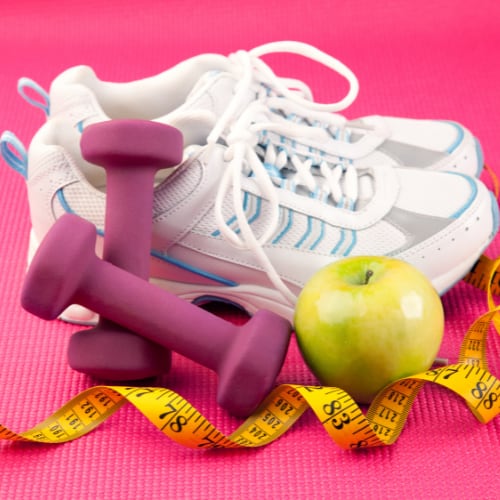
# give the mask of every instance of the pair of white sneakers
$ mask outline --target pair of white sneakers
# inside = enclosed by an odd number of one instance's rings
[[[27,153],[12,133],[3,133],[0,148],[6,161],[26,177],[32,225],[31,250],[36,247],[57,218],[70,211],[94,223],[101,232],[104,225],[106,180],[104,170],[83,160],[79,145],[82,130],[90,124],[118,118],[148,119],[173,125],[183,132],[186,152],[180,166],[159,172],[155,185],[151,263],[151,281],[194,303],[217,300],[235,303],[251,313],[263,307],[291,319],[297,293],[316,270],[336,260],[352,255],[387,255],[402,259],[422,270],[441,295],[467,273],[496,234],[498,226],[497,200],[479,179],[484,162],[478,140],[460,124],[447,121],[371,116],[349,121],[337,113],[350,105],[358,93],[358,83],[353,73],[339,61],[313,47],[299,42],[277,42],[229,55],[206,54],[191,58],[156,76],[127,83],[102,82],[88,66],[70,68],[54,80],[48,94],[30,79],[20,79],[19,92],[28,100],[44,109],[48,118],[33,138]],[[309,57],[343,75],[351,85],[348,94],[338,103],[323,104],[315,102],[307,85],[301,81],[277,76],[261,57],[272,52],[287,52]],[[92,323],[95,319],[90,312],[74,308],[63,316],[71,322]]]

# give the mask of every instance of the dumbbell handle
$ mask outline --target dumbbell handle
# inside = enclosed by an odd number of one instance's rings
[[[219,368],[218,362],[224,355],[238,327],[233,324],[190,304],[176,296],[111,264],[96,258],[91,260],[86,277],[92,276],[92,279],[84,278],[82,285],[74,297],[74,301],[103,315],[114,322],[123,326],[158,344],[183,355],[215,371]],[[210,332],[210,337],[203,335],[203,331]]]
[[[140,223],[144,224],[144,220],[151,224],[153,209],[152,197],[138,196],[138,193],[145,193],[152,192],[153,183],[156,170],[148,169],[147,166],[141,169],[116,169],[107,175],[107,206],[114,208],[106,211],[105,234],[103,249],[103,259],[144,279],[149,279],[150,267],[151,229],[137,226]],[[137,215],[147,213],[147,218],[138,216],[133,218],[137,220],[124,220],[120,211],[122,206],[127,206],[126,213]]]

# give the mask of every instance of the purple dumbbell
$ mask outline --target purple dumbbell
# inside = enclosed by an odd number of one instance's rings
[[[236,326],[108,262],[99,259],[94,252],[96,236],[95,226],[73,214],[66,214],[55,223],[39,247],[26,276],[21,301],[26,310],[44,319],[54,319],[71,303],[80,304],[153,341],[216,371],[219,377],[218,403],[234,415],[244,417],[252,413],[272,388],[284,361],[291,333],[291,325],[286,319],[266,310],[259,311],[244,325]]]
[[[106,205],[103,252],[103,259],[145,280],[149,279],[154,185],[154,178],[158,170],[176,165],[182,161],[183,147],[182,135],[178,129],[159,123],[143,120],[112,120],[91,125],[83,131],[80,144],[82,155],[86,160],[106,169]],[[170,369],[171,353],[166,349],[116,324],[101,316],[95,328],[79,331],[70,338],[68,349],[68,362],[73,369],[103,379],[124,381],[137,380],[156,376]]]

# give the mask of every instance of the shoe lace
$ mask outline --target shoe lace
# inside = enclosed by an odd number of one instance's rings
[[[327,203],[346,209],[354,210],[358,196],[359,173],[351,162],[338,157],[338,161],[326,160],[321,152],[305,154],[283,147],[277,147],[266,139],[268,132],[275,133],[290,140],[306,138],[321,144],[325,144],[325,133],[338,140],[349,141],[349,132],[345,129],[346,118],[332,113],[344,109],[354,101],[358,92],[358,82],[351,70],[337,60],[312,46],[298,42],[274,42],[256,48],[248,52],[240,51],[230,56],[237,68],[239,80],[235,93],[224,112],[217,121],[207,139],[209,147],[224,139],[227,146],[225,156],[228,166],[223,175],[215,200],[215,217],[220,232],[226,240],[235,247],[252,251],[267,274],[271,282],[291,305],[295,304],[296,296],[281,278],[266,253],[264,248],[278,228],[280,215],[278,188],[287,189],[321,199]],[[344,98],[335,103],[317,103],[312,100],[310,89],[301,81],[277,77],[259,56],[276,52],[286,52],[311,58],[345,77],[351,86]],[[258,238],[254,233],[243,209],[242,179],[245,175],[253,178],[259,187],[261,196],[270,203],[270,220],[264,232]],[[230,191],[232,196],[233,206],[239,230],[235,232],[223,217],[223,202]],[[241,112],[241,108],[251,89],[257,89],[257,98]]]

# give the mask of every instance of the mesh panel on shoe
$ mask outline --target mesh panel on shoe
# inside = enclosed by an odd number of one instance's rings
[[[42,157],[36,162],[29,163],[28,172],[28,182],[31,187],[41,182],[45,183],[48,182],[50,186],[66,184],[72,180],[76,180],[76,175],[67,165],[67,159],[63,153],[58,149],[47,148]]]
[[[384,255],[396,250],[406,243],[406,239],[404,233],[399,230],[386,221],[381,220],[376,224],[364,230],[357,233],[357,241],[355,249],[353,249],[353,254],[362,255]]]
[[[97,193],[91,190],[81,182],[75,182],[65,187],[63,192],[64,200],[71,211],[88,220],[95,224],[97,228],[102,230],[104,228],[105,206],[105,197],[104,193]],[[65,212],[64,207],[61,207]]]
[[[192,194],[200,182],[202,175],[202,168],[198,160],[181,167],[163,182],[155,191],[155,195],[153,213],[155,218],[169,211],[180,203],[185,202]]]

